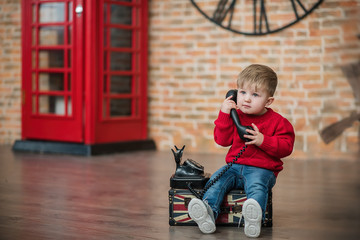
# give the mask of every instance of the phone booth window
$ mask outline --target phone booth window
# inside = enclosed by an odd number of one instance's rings
[[[138,77],[139,73],[136,67],[139,63],[139,53],[140,47],[139,43],[140,33],[137,21],[140,16],[139,8],[125,5],[111,1],[105,1],[103,12],[103,53],[104,57],[103,94],[103,101],[102,105],[103,109],[103,120],[121,117],[136,117],[138,112],[135,110],[140,107],[137,100],[138,96]]]
[[[72,11],[72,2],[45,2],[43,3],[34,1],[32,5],[32,36],[31,40],[32,66],[31,70],[32,80],[32,114],[37,115],[55,115],[68,117],[72,116],[71,71],[71,67],[72,49],[71,45]]]

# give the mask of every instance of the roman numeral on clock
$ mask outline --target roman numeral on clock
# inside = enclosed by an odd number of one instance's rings
[[[270,30],[266,12],[265,4],[265,0],[259,0],[261,1],[253,0],[253,7],[254,15],[253,13],[254,19],[254,34],[258,33],[262,33],[262,28],[264,24],[266,28],[266,32],[270,32]],[[259,16],[257,16],[257,10],[259,8],[260,12]],[[259,3],[259,6],[258,5]]]

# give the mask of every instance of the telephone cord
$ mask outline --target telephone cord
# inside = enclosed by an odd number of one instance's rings
[[[198,198],[202,200],[203,197],[207,190],[217,182],[230,168],[238,159],[244,152],[247,147],[247,145],[244,145],[244,146],[231,162],[227,163],[226,167],[214,178],[208,183],[202,191],[198,192],[197,192],[192,188],[191,183],[189,183],[187,184],[190,191]]]

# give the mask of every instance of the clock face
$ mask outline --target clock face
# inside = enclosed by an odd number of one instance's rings
[[[322,0],[190,0],[194,7],[206,18],[217,25],[225,29],[239,34],[250,35],[264,35],[278,32],[295,24],[303,19],[308,15],[324,1]]]

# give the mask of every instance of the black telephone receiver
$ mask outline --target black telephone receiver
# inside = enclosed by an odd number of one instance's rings
[[[246,129],[255,130],[250,126],[245,126],[241,125],[236,109],[232,108],[230,112],[231,117],[233,120],[240,138],[245,141],[251,141],[251,139],[245,138],[244,135],[252,135],[246,131]],[[227,91],[226,98],[232,96],[231,100],[233,100],[236,104],[237,102],[237,92],[239,92],[235,89],[234,89]]]

